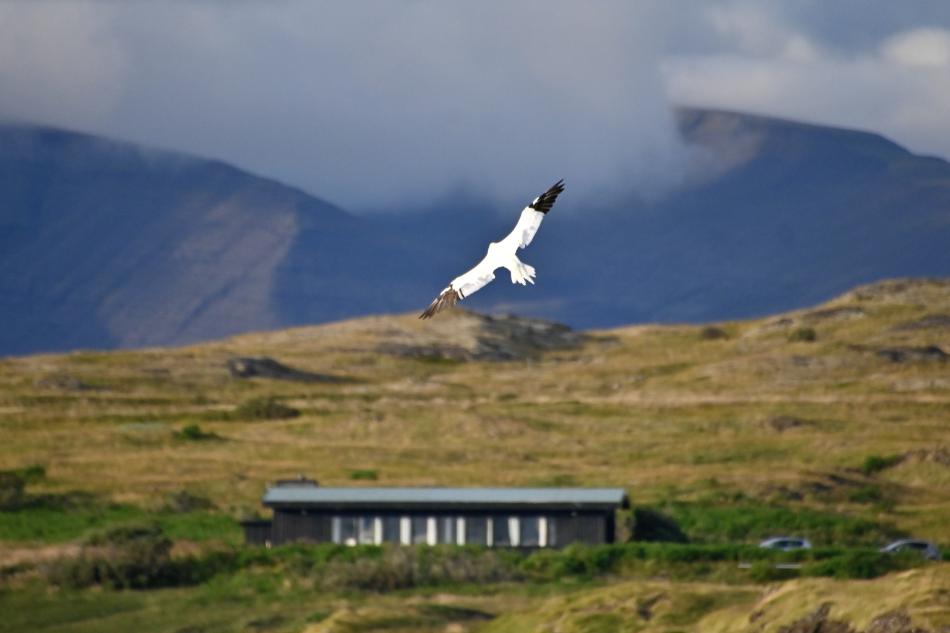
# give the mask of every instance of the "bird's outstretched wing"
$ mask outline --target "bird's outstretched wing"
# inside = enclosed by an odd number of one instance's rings
[[[440,311],[453,306],[459,301],[474,293],[495,279],[494,271],[495,267],[487,255],[478,265],[453,280],[422,313],[419,318],[424,319],[430,318]]]
[[[495,279],[494,270],[502,266],[510,267],[515,266],[530,271],[518,278],[523,285],[525,279],[532,282],[534,269],[524,265],[514,255],[518,248],[523,248],[530,244],[544,217],[551,209],[558,196],[564,189],[563,179],[536,198],[523,210],[513,231],[498,243],[490,245],[489,252],[475,267],[453,280],[420,315],[420,319],[428,319],[444,309],[452,307],[459,301],[469,296]],[[513,271],[512,276],[513,283],[517,280]]]
[[[502,240],[502,244],[513,250],[524,248],[530,244],[546,214],[550,211],[558,196],[564,189],[563,179],[557,182],[523,209],[516,225],[512,232]]]

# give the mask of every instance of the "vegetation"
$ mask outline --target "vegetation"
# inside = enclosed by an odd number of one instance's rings
[[[281,403],[278,398],[271,396],[255,398],[244,401],[235,409],[233,415],[234,419],[251,421],[256,420],[276,420],[294,418],[300,415],[300,411]]]
[[[870,455],[864,461],[861,467],[861,471],[866,475],[870,476],[897,465],[903,461],[903,455],[897,455],[882,456],[878,455]]]
[[[215,433],[202,430],[200,426],[196,424],[191,424],[184,427],[176,434],[176,438],[187,441],[199,441],[221,439],[221,437]]]
[[[817,333],[812,327],[800,327],[793,330],[789,333],[788,340],[791,342],[814,342],[817,338]]]
[[[949,583],[947,566],[879,554],[875,549],[899,534],[945,542],[950,506],[946,415],[950,394],[944,363],[918,360],[889,361],[876,350],[943,345],[939,329],[899,327],[929,314],[950,313],[950,291],[922,281],[893,291],[862,290],[815,310],[746,322],[714,324],[726,338],[693,326],[640,326],[590,334],[578,347],[540,352],[523,360],[430,362],[378,351],[394,341],[425,349],[442,344],[460,350],[480,336],[462,311],[440,314],[438,338],[413,316],[380,318],[270,334],[255,334],[188,348],[0,359],[0,613],[0,630],[114,631],[315,630],[467,630],[524,631],[557,623],[561,630],[745,630],[753,613],[769,632],[807,614],[833,594],[838,613],[861,630],[884,609],[907,608],[917,624],[932,629],[949,624],[935,592]],[[243,548],[237,519],[258,512],[265,483],[302,473],[329,485],[352,485],[385,474],[386,485],[626,486],[635,506],[622,524],[633,543],[523,555],[475,550],[293,547],[270,550]],[[271,356],[303,370],[348,378],[336,384],[234,379],[226,371],[228,357]],[[755,548],[758,539],[783,533],[809,537],[817,549],[783,554]],[[788,338],[799,328],[820,328],[822,334],[805,346]],[[764,596],[762,583],[780,583],[783,590]]]

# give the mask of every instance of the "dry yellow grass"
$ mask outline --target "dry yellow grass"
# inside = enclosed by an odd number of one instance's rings
[[[379,352],[397,345],[422,347],[448,344],[464,351],[499,338],[489,323],[460,311],[423,323],[412,315],[379,317],[270,333],[258,333],[186,348],[35,356],[0,360],[0,469],[39,463],[48,466],[47,490],[84,490],[147,507],[165,493],[183,488],[208,496],[235,515],[253,511],[267,481],[304,472],[325,484],[350,485],[352,470],[377,470],[380,485],[539,485],[562,484],[627,486],[635,503],[648,503],[664,496],[700,494],[712,485],[762,498],[803,491],[817,479],[858,466],[870,455],[907,455],[902,463],[877,475],[876,481],[893,487],[898,503],[890,518],[917,535],[945,541],[950,514],[950,362],[930,360],[892,362],[876,354],[880,348],[939,346],[950,353],[950,328],[905,326],[928,315],[950,315],[950,282],[920,281],[861,288],[822,307],[764,319],[718,324],[729,338],[705,340],[698,326],[639,326],[592,333],[582,346],[505,362],[426,360]],[[224,363],[234,355],[267,355],[296,368],[353,379],[339,385],[231,379]],[[214,416],[259,396],[277,396],[304,412],[299,418],[277,421],[215,421]],[[194,422],[226,439],[219,442],[181,442],[172,432]],[[789,342],[789,333],[804,326],[816,330],[815,342]],[[868,506],[835,500],[835,509],[866,515],[879,512]],[[779,431],[772,421],[777,416],[790,416],[799,422]]]
[[[563,633],[578,633],[583,631],[656,633],[680,630],[707,633],[774,633],[813,612],[824,603],[829,603],[829,619],[843,621],[860,631],[865,630],[873,619],[895,611],[904,611],[916,626],[934,632],[950,625],[950,603],[946,597],[950,585],[950,572],[945,565],[905,572],[870,581],[836,581],[828,579],[802,579],[769,586],[659,581],[632,581],[555,597],[503,616],[483,629],[484,633],[559,631]]]

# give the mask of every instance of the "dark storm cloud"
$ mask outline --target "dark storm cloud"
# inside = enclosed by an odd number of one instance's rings
[[[949,17],[943,3],[645,2],[522,2],[180,2],[162,3],[78,2],[0,3],[0,115],[33,119],[223,159],[307,189],[351,209],[405,208],[463,186],[512,204],[560,177],[568,178],[574,192],[590,193],[606,186],[659,190],[681,177],[686,162],[667,107],[670,99],[878,129],[919,150],[950,155],[950,136],[937,113],[950,104],[950,62],[942,62]]]

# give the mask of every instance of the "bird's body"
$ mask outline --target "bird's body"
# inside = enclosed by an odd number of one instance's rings
[[[423,319],[430,318],[439,311],[452,306],[460,300],[464,299],[494,280],[496,269],[505,268],[509,271],[512,283],[533,284],[536,274],[535,268],[519,260],[516,254],[519,248],[524,248],[531,242],[543,219],[565,187],[560,180],[523,210],[513,231],[500,241],[490,243],[486,254],[477,265],[465,273],[453,279],[450,283],[419,317]]]

